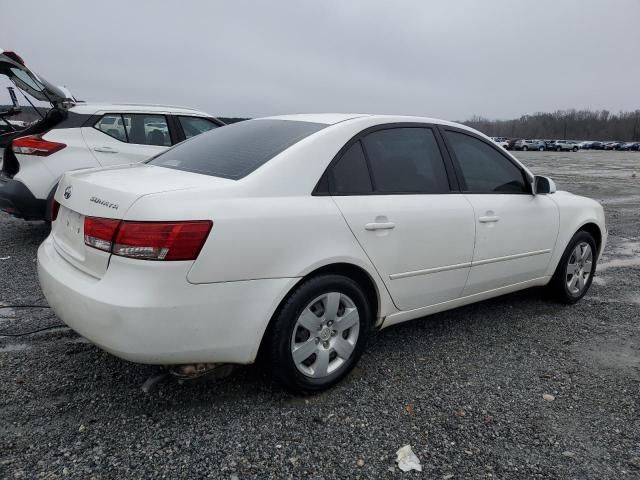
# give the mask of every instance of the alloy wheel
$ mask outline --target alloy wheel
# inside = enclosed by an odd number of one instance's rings
[[[332,374],[342,366],[352,355],[358,339],[360,324],[360,316],[355,303],[349,296],[339,292],[328,292],[312,300],[303,310],[299,316],[294,327],[291,340],[291,353],[294,364],[299,371],[306,376],[314,378],[322,378]]]
[[[574,249],[571,254],[568,261],[565,278],[568,291],[573,295],[577,295],[581,294],[587,284],[592,272],[593,266],[593,254],[591,246],[586,242],[580,242]]]

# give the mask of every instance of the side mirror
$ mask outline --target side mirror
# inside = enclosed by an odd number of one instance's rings
[[[555,183],[551,178],[542,176],[537,176],[537,174],[534,178],[534,194],[551,194],[556,192],[556,187]]]

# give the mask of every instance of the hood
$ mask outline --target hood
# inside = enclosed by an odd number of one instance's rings
[[[53,107],[66,108],[75,104],[76,102],[72,95],[67,90],[52,84],[28,69],[21,57],[14,52],[0,49],[0,75],[5,75],[20,89],[35,98],[42,101],[49,102]]]

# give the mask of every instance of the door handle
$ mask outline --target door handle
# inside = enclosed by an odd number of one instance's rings
[[[118,153],[118,151],[110,147],[96,147],[95,146],[94,151],[102,153]]]
[[[369,223],[365,225],[365,229],[369,231],[382,230],[387,230],[395,228],[395,223],[391,222],[372,222],[374,223]]]
[[[481,223],[486,223],[497,222],[501,219],[500,218],[499,216],[482,216],[478,218],[478,221]]]

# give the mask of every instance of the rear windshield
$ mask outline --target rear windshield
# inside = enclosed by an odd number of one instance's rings
[[[249,120],[211,130],[182,143],[151,159],[148,164],[169,168],[236,180],[245,177],[283,151],[308,136],[324,128],[326,124],[286,120],[267,119],[263,120]]]

